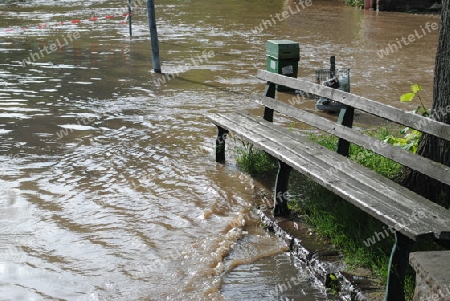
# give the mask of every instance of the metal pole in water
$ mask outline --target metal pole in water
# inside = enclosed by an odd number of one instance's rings
[[[335,56],[331,56],[330,59],[330,78],[333,78],[335,75]]]
[[[131,12],[132,14],[131,5],[131,0],[128,0],[128,16],[129,30],[130,38],[132,35],[132,19]]]
[[[151,41],[152,55],[153,66],[155,73],[161,73],[161,69],[159,53],[159,45],[157,33],[156,22],[155,11],[155,7],[154,0],[147,0],[147,8],[148,16],[149,28],[151,37]]]

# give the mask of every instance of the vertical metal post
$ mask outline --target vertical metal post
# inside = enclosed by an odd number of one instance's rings
[[[341,109],[339,114],[338,123],[344,126],[349,127],[351,128],[353,124],[354,114],[354,108],[349,106],[345,106],[347,107]],[[349,141],[346,140],[340,137],[338,142],[337,149],[337,153],[338,153],[344,156],[348,157],[349,153],[349,149],[350,145]],[[330,75],[332,79],[336,74],[335,60],[335,56],[331,56],[330,59]]]
[[[342,108],[340,111],[339,117],[338,119],[338,123],[344,126],[349,127],[351,128],[353,124],[354,114],[354,108],[349,106],[345,107],[347,108]],[[347,157],[349,156],[349,152],[350,142],[342,138],[339,138],[337,148],[337,153]]]
[[[274,216],[289,216],[290,212],[287,205],[289,199],[288,194],[288,185],[290,173],[292,169],[291,167],[282,161],[278,160],[279,167],[275,186],[274,207],[273,212]]]
[[[132,15],[131,4],[131,0],[128,0],[128,16],[129,32],[131,38],[132,36],[132,18],[131,13]]]
[[[217,126],[218,130],[218,134],[216,140],[216,162],[221,163],[225,163],[225,140],[227,136],[228,132],[228,131],[219,126]]]
[[[413,241],[397,231],[395,234],[396,239],[391,255],[389,263],[389,268],[388,279],[386,287],[386,293],[384,301],[405,301],[404,286],[404,280],[406,272],[406,268],[408,263],[409,254]]]
[[[279,166],[275,184],[274,205],[273,212],[274,216],[289,216],[290,212],[287,205],[288,201],[288,194],[287,196],[289,178],[292,168],[281,160],[278,160],[278,164]],[[276,92],[276,84],[271,82],[267,82],[266,86],[265,95],[266,97],[275,98]],[[274,109],[268,108],[270,107],[265,107],[264,114],[264,120],[271,122],[273,122],[274,113]]]
[[[265,95],[266,97],[275,98],[276,89],[276,85],[274,83],[268,82],[267,81]],[[265,107],[264,114],[264,119],[270,122],[274,122],[273,121],[274,110],[268,107]]]
[[[161,73],[161,69],[159,51],[159,44],[157,32],[156,21],[155,7],[154,0],[147,0],[147,8],[149,27],[151,38],[152,56],[153,66],[155,73]]]
[[[335,56],[331,56],[330,59],[330,79],[334,77],[335,75]]]

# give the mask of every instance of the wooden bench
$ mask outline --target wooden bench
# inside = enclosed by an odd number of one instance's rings
[[[265,107],[263,119],[243,112],[222,113],[212,114],[208,116],[218,128],[218,135],[216,141],[216,161],[223,163],[225,159],[225,140],[228,130],[278,159],[279,168],[275,185],[274,204],[274,216],[288,215],[287,198],[288,181],[291,169],[295,169],[395,230],[396,241],[391,255],[385,301],[404,301],[404,279],[410,247],[416,241],[432,241],[443,242],[450,241],[450,211],[426,199],[385,177],[347,158],[350,143],[356,144],[438,180],[443,183],[450,184],[450,168],[366,135],[351,128],[355,109],[395,122],[450,141],[450,126],[440,122],[411,113],[359,96],[306,81],[259,70],[257,74],[258,78],[267,82],[265,96],[253,96],[254,100]],[[274,99],[276,85],[281,85],[340,102],[346,106],[341,112],[337,123]],[[337,152],[330,151],[305,137],[288,129],[273,123],[274,111],[293,118],[324,131],[339,137]]]

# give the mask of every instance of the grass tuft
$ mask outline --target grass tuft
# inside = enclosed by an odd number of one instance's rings
[[[236,159],[238,168],[243,171],[253,176],[258,177],[265,177],[273,174],[277,169],[277,160],[270,155],[263,151],[254,147],[253,145],[248,143],[242,142],[242,147],[236,149]]]

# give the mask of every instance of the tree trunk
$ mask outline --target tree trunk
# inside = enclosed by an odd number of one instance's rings
[[[449,124],[450,124],[450,0],[443,0],[442,6],[441,25],[435,64],[433,98],[433,104],[430,118]],[[406,169],[406,175],[403,180],[403,185],[431,200],[438,203],[447,208],[450,208],[450,187],[417,172]],[[424,134],[420,142],[417,153],[432,160],[439,162],[450,167],[450,142],[448,141]]]

